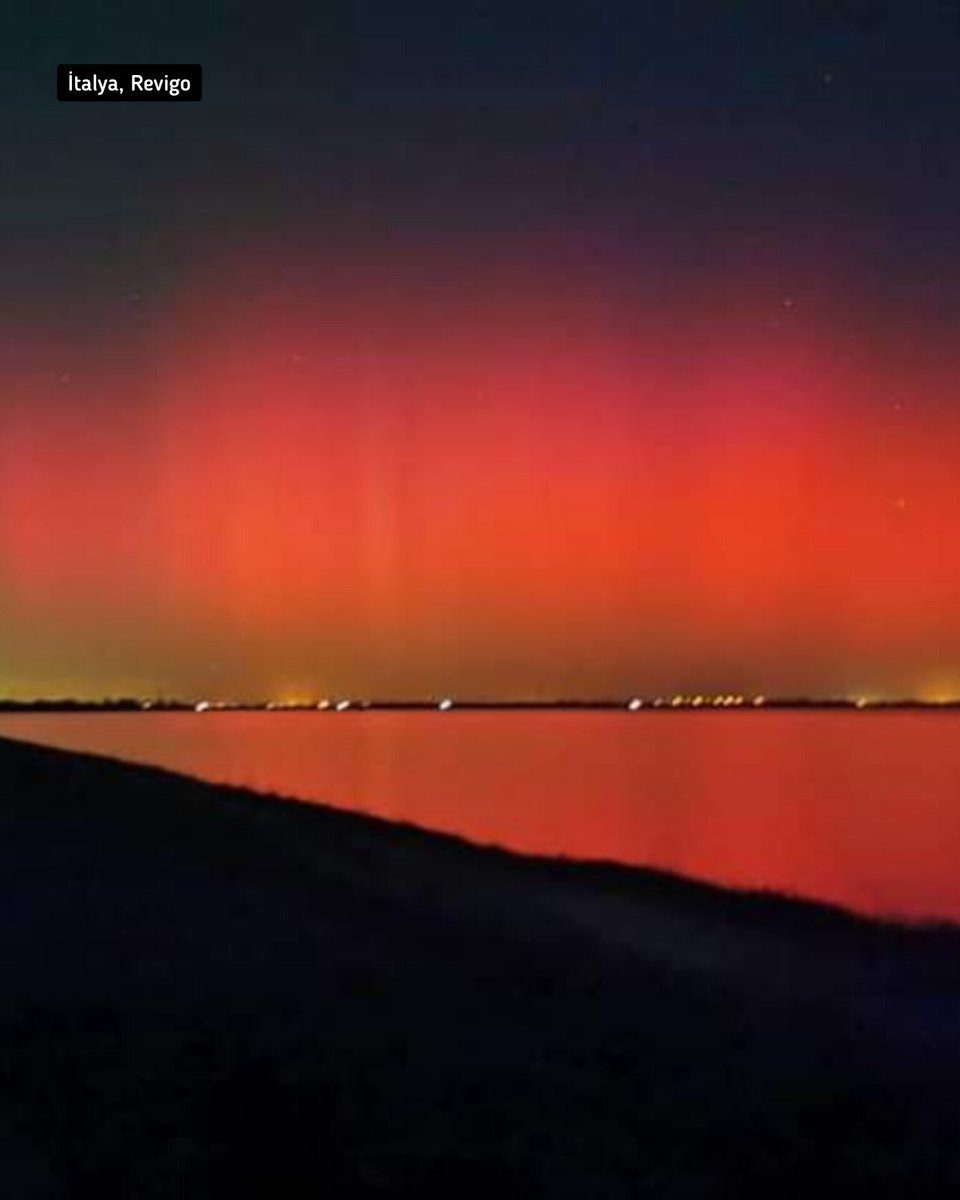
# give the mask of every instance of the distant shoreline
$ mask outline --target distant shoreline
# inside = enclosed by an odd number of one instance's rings
[[[960,701],[931,702],[916,700],[862,701],[843,699],[810,700],[796,699],[755,699],[743,697],[735,699],[660,699],[580,701],[575,700],[545,701],[412,700],[408,701],[334,700],[319,702],[280,702],[248,703],[221,701],[176,701],[124,699],[99,702],[66,700],[0,701],[0,714],[150,712],[330,712],[338,715],[344,712],[409,711],[432,712],[468,711],[506,712],[511,711],[555,711],[658,712],[753,711],[916,711],[931,712],[960,711]]]

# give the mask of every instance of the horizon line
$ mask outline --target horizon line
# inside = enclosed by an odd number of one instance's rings
[[[28,699],[0,698],[0,712],[23,711],[194,711],[331,711],[423,710],[427,711],[537,709],[554,709],[655,711],[751,710],[797,708],[841,708],[853,710],[903,708],[939,709],[960,708],[960,696],[940,700],[911,697],[839,696],[817,697],[756,695],[740,693],[685,693],[666,696],[629,696],[592,699],[570,698],[539,699],[525,698],[495,699],[443,696],[420,698],[385,699],[337,696],[328,698],[287,700],[233,700],[119,696],[90,699],[44,696]]]

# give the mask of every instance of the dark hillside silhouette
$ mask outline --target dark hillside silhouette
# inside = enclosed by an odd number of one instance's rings
[[[960,1184],[960,931],[885,925],[778,897],[733,893],[649,871],[523,858],[349,813],[267,798],[104,760],[4,742],[0,744],[3,990],[0,994],[0,1189],[5,1197],[419,1196],[431,1187],[456,1197],[800,1197],[835,1187],[849,1196],[953,1195]]]

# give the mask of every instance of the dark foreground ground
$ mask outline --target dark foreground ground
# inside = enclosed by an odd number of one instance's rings
[[[960,932],[881,926],[813,905],[721,891],[649,872],[525,859],[353,815],[220,789],[156,771],[0,741],[0,1194],[7,1200],[38,1197],[321,1197],[445,1195],[451,1197],[807,1197],[837,1186],[846,1197],[951,1196],[960,1189]]]

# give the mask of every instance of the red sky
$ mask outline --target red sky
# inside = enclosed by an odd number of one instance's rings
[[[8,632],[0,659],[0,695],[152,693],[254,698],[327,695],[588,697],[687,690],[741,690],[777,694],[960,695],[960,564],[952,550],[960,520],[958,357],[940,329],[899,321],[815,265],[772,279],[752,270],[660,290],[638,269],[616,273],[548,255],[450,262],[436,245],[425,255],[320,264],[271,247],[210,263],[137,324],[90,335],[22,317],[5,353],[8,392],[0,411],[0,620]]]

